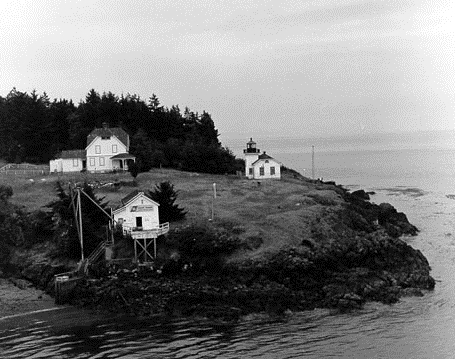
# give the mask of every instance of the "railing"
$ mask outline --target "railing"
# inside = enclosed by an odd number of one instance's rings
[[[106,247],[106,246],[110,244],[110,242],[104,241],[102,242],[100,242],[93,252],[86,258],[85,263],[84,269],[84,273],[87,273],[88,267],[90,265],[97,260],[104,251]]]
[[[97,260],[104,251],[106,247],[112,243],[108,241],[104,241],[100,242],[93,252],[85,259],[79,263],[77,269],[71,272],[67,272],[58,274],[54,276],[55,294],[55,304],[63,304],[69,301],[70,296],[77,284],[88,272],[88,267]]]
[[[149,236],[154,237],[165,234],[169,232],[169,222],[164,222],[166,223],[161,224],[157,227],[150,229],[140,229],[137,227],[132,227],[124,226],[123,228],[124,234],[128,234],[132,236],[134,238],[149,238]]]

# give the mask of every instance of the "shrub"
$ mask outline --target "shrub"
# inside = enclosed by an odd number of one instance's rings
[[[135,180],[137,176],[138,176],[140,168],[139,167],[135,162],[130,161],[128,165],[128,171]]]
[[[3,185],[0,185],[0,200],[4,202],[8,201],[11,196],[12,198],[13,192],[12,187]]]
[[[81,255],[81,248],[76,224],[74,219],[75,199],[72,195],[67,193],[62,186],[60,182],[57,182],[56,189],[58,198],[45,206],[53,210],[49,215],[52,219],[54,233],[53,237],[59,248],[58,254],[73,259],[80,259]],[[108,217],[92,202],[96,202],[101,207],[105,209],[108,203],[103,202],[104,198],[97,198],[86,181],[81,188],[85,194],[81,194],[81,209],[83,221],[83,233],[84,255],[86,257],[94,250],[99,243],[105,239],[105,227],[108,222]]]
[[[235,236],[230,235],[230,233],[222,228],[217,231],[209,227],[197,226],[192,226],[181,230],[171,232],[167,239],[168,244],[176,249],[179,254],[179,262],[183,265],[188,264],[195,272],[216,272],[222,269],[224,263],[223,258],[234,252],[240,245],[240,240]]]

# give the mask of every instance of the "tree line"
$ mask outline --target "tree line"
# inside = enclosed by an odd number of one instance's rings
[[[122,127],[130,136],[130,153],[136,156],[141,171],[147,171],[154,167],[170,167],[184,170],[211,173],[232,173],[242,169],[241,160],[235,158],[232,152],[221,144],[218,138],[219,134],[209,113],[205,111],[200,114],[186,107],[182,113],[178,105],[174,105],[169,108],[161,105],[158,97],[154,94],[146,100],[135,94],[129,94],[118,96],[110,92],[98,93],[93,89],[88,92],[85,98],[76,105],[71,100],[61,99],[51,101],[46,93],[39,94],[34,90],[29,94],[13,88],[6,97],[0,97],[0,157],[9,162],[46,163],[63,150],[78,149],[85,149],[87,135],[96,127],[101,127],[103,122],[107,122],[111,127]]]

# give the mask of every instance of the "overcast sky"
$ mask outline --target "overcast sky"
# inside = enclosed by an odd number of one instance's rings
[[[353,0],[247,1],[114,0],[64,1],[6,1],[0,1],[0,95],[5,96],[14,87],[21,91],[46,91],[51,98],[70,98],[77,102],[92,88],[100,92],[111,91],[118,95],[129,92],[148,99],[154,92],[165,106],[176,104],[194,111],[211,113],[222,139],[236,137],[350,135],[365,131],[372,132],[441,129],[455,129],[455,27],[454,23],[455,7],[453,0],[389,0],[357,1]]]

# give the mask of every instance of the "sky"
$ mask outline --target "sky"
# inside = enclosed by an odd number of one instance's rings
[[[204,110],[210,113],[222,139],[258,137],[298,137],[352,135],[365,133],[455,129],[455,25],[453,21],[455,6],[454,0],[348,0],[252,1],[114,0],[50,1],[46,0],[10,1],[0,0],[0,96],[6,96],[14,86],[21,91],[46,91],[50,98],[73,99],[77,104],[93,88],[100,93],[110,91],[116,94],[135,93],[147,100],[154,92],[164,106],[178,105],[200,113]]]

